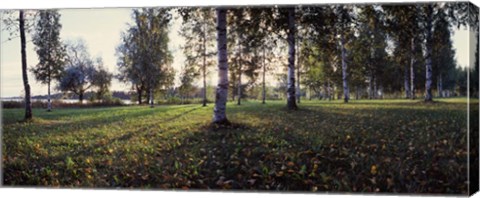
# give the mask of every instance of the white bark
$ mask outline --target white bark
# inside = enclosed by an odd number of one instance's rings
[[[409,73],[408,68],[409,70],[408,66],[405,66],[404,77],[404,84],[405,94],[405,98],[410,98],[410,92],[409,77]]]
[[[206,106],[207,99],[206,92],[206,55],[207,57],[206,50],[206,36],[207,32],[205,25],[206,27],[206,23],[205,22],[203,33],[203,65],[202,69],[203,81],[203,97],[202,106]]]
[[[342,78],[343,84],[344,98],[344,102],[347,103],[348,103],[349,99],[349,91],[347,79],[347,69],[346,54],[345,43],[343,34],[342,32],[341,39],[341,49],[342,67]]]
[[[217,39],[218,61],[218,73],[219,77],[218,84],[216,90],[215,105],[214,110],[213,123],[221,124],[228,123],[226,115],[226,106],[228,91],[228,73],[227,50],[227,40],[226,17],[226,9],[222,8],[216,8],[217,20]]]
[[[266,96],[266,86],[265,82],[266,70],[266,64],[265,49],[263,49],[263,74],[262,87],[263,85],[262,90],[263,88],[262,93],[262,104],[265,104]]]
[[[437,84],[438,97],[443,97],[443,87],[442,76],[440,75],[438,75],[438,86]]]
[[[50,112],[52,108],[51,103],[51,99],[50,84],[50,80],[48,83],[48,90],[47,105],[47,111]]]
[[[368,89],[369,88],[368,92],[369,94],[369,99],[373,99],[373,73],[374,72],[370,71],[369,83],[368,87],[369,85]]]
[[[432,100],[432,62],[431,58],[432,50],[432,21],[433,9],[430,4],[427,9],[428,9],[428,15],[426,29],[427,29],[426,42],[426,73],[425,94],[425,99],[423,99],[427,102]]]
[[[302,102],[300,100],[301,93],[300,84],[300,66],[301,62],[300,57],[300,39],[298,43],[297,41],[297,78],[296,91],[296,95],[297,103],[298,103]]]
[[[241,86],[242,71],[242,64],[241,60],[242,56],[241,50],[242,50],[240,41],[241,37],[241,35],[237,35],[239,36],[238,49],[238,60],[237,58],[238,64],[238,73],[237,90],[237,94],[238,96],[237,101],[237,105],[241,105],[241,97],[242,93]]]
[[[287,105],[288,109],[297,109],[295,91],[295,36],[294,38],[295,32],[295,8],[289,8],[288,13],[288,36],[287,38],[289,46],[288,70],[287,76],[288,80],[287,89]]]
[[[410,71],[410,87],[411,85],[410,91],[410,95],[411,99],[415,99],[416,98],[415,93],[415,85],[414,81],[415,77],[414,66],[416,60],[414,54],[415,56],[415,47],[414,38],[412,38],[411,41],[411,54]]]

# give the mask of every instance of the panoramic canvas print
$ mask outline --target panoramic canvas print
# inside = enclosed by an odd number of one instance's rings
[[[132,189],[263,192],[421,194],[470,195],[478,190],[478,99],[479,95],[478,60],[478,7],[468,2],[422,2],[418,3],[313,4],[297,5],[154,7],[81,9],[1,10],[1,185],[10,187]]]

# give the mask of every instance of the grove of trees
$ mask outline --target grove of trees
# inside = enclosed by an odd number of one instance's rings
[[[423,101],[430,102],[434,97],[444,97],[467,94],[466,76],[469,72],[478,71],[478,61],[467,69],[457,64],[451,36],[454,30],[460,28],[468,28],[478,34],[478,10],[466,2],[395,4],[359,4],[241,7],[197,8],[193,7],[171,8],[151,8],[133,9],[132,14],[133,23],[122,33],[121,41],[116,50],[118,71],[115,76],[106,70],[100,57],[95,60],[87,52],[86,44],[80,40],[65,44],[60,38],[61,22],[58,10],[39,10],[32,15],[35,25],[32,38],[39,61],[31,70],[35,74],[36,80],[48,85],[48,95],[53,80],[58,81],[58,90],[75,93],[82,102],[84,93],[88,90],[96,90],[99,99],[108,92],[113,77],[131,86],[135,93],[138,104],[146,103],[153,107],[156,96],[169,94],[184,99],[189,98],[197,87],[196,80],[201,80],[202,107],[208,105],[207,76],[211,72],[218,76],[215,94],[214,123],[227,123],[226,104],[229,97],[239,105],[244,98],[259,98],[265,103],[267,96],[266,82],[276,76],[280,77],[278,84],[286,95],[287,109],[297,109],[301,97],[325,99],[342,99],[347,104],[353,95],[355,99],[405,98],[414,99],[423,96]],[[180,85],[175,85],[175,71],[172,65],[174,58],[169,48],[171,23],[181,23],[180,35],[186,40],[182,48],[186,58],[180,74]],[[30,97],[24,48],[25,42],[23,10],[18,17],[22,49],[22,67],[26,100],[26,119],[31,118]],[[478,97],[478,88],[470,86],[471,91]],[[479,81],[476,72],[471,79]],[[10,19],[10,25],[17,20]],[[475,55],[478,60],[478,46]],[[49,101],[48,111],[52,110]],[[176,12],[180,17],[174,18]]]
[[[131,24],[127,31],[122,34],[122,43],[117,47],[118,63],[118,67],[119,73],[117,77],[122,81],[131,84],[137,92],[138,98],[138,103],[142,105],[142,97],[146,93],[146,102],[153,107],[154,101],[154,93],[162,89],[164,90],[172,85],[175,73],[172,67],[173,58],[168,47],[169,38],[168,37],[168,24],[171,19],[171,15],[168,9],[146,8],[133,11],[133,16],[134,24]]]

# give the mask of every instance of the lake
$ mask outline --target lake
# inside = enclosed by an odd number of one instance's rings
[[[20,102],[24,100],[20,98],[0,98],[0,101],[5,102],[12,101],[16,102]],[[80,101],[77,99],[59,99],[56,101],[60,101],[64,103],[77,103]],[[47,102],[47,99],[31,99],[32,102],[36,102],[39,101],[43,102]],[[125,104],[134,104],[137,102],[133,102],[129,100],[120,100]],[[87,100],[83,100],[82,104],[87,104],[91,101]]]

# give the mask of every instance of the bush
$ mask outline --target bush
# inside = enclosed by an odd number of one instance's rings
[[[110,98],[110,99],[99,101],[88,101],[87,103],[81,104],[78,102],[71,103],[62,101],[63,100],[52,100],[52,108],[71,108],[100,107],[104,107],[123,106],[125,105],[121,99],[117,98]],[[24,108],[24,101],[5,101],[3,102],[2,103],[2,108]],[[46,109],[48,105],[46,101],[42,101],[34,100],[32,102],[32,108],[41,108]]]
[[[174,96],[176,97],[169,97],[163,100],[160,100],[156,101],[156,104],[165,105],[174,105],[191,104],[202,104],[203,100],[202,98],[184,98],[184,99]],[[207,103],[211,103],[213,102],[207,99]]]
[[[24,107],[24,106],[23,102],[17,101],[2,101],[2,108],[20,108]]]

